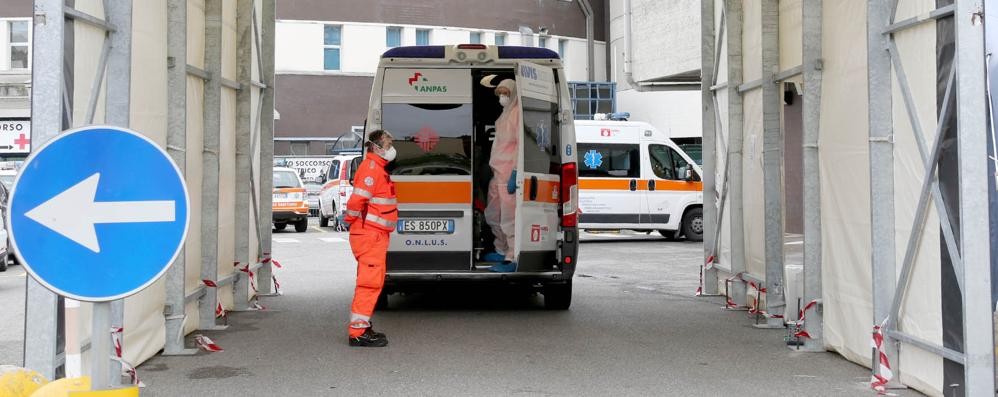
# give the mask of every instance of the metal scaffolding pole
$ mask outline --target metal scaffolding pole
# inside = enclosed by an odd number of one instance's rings
[[[105,118],[106,124],[127,128],[130,126],[130,91],[132,59],[131,54],[133,1],[104,0],[105,20],[116,30],[108,33],[109,48],[106,73]],[[110,323],[102,328],[95,325],[91,339],[92,343],[101,337],[111,343],[111,329],[122,328],[122,347],[128,330],[124,330],[124,298],[110,302]],[[111,360],[109,370],[110,382],[109,387],[119,386],[121,382],[122,367],[120,361]],[[99,357],[106,351],[111,353],[113,349],[104,350],[96,349],[96,343],[92,352]],[[98,379],[92,379],[95,389],[102,383]],[[94,87],[95,92],[100,87]]]
[[[219,179],[220,168],[219,159],[221,124],[222,54],[222,1],[206,1],[205,6],[205,69],[210,77],[205,82],[204,97],[203,179],[202,184],[202,223],[201,227],[202,245],[202,257],[201,278],[207,280],[218,280]],[[218,303],[218,294],[208,292],[199,301],[200,329],[217,329],[215,310]]]
[[[805,304],[812,301],[820,301],[822,294],[822,260],[820,178],[819,147],[821,94],[822,90],[822,15],[823,0],[804,0],[802,8],[803,60],[804,93],[803,100],[803,204],[804,238],[804,289],[803,300]],[[808,313],[803,328],[812,338],[805,338],[804,347],[805,351],[824,351],[823,336],[823,306],[818,303],[813,312]]]
[[[58,135],[64,128],[64,52],[64,39],[65,25],[63,0],[36,0],[34,6],[35,14],[33,32],[32,64],[33,70],[31,97],[31,114],[33,139],[37,147]],[[55,379],[62,375],[60,369],[62,365],[58,357],[61,352],[58,334],[60,329],[59,312],[62,300],[31,277],[26,277],[26,283],[23,366],[35,370],[48,379]]]
[[[168,82],[167,135],[167,151],[186,179],[187,115],[187,0],[167,0],[167,78]],[[165,341],[163,355],[194,355],[198,350],[185,348],[184,327],[186,317],[186,250],[183,246],[166,276]]]
[[[260,120],[260,158],[259,211],[261,227],[261,239],[263,250],[263,264],[259,271],[259,281],[258,286],[260,294],[269,294],[273,292],[271,254],[272,243],[271,238],[272,233],[271,220],[272,215],[273,183],[272,177],[273,169],[274,104],[275,83],[274,70],[276,0],[262,0],[261,25],[262,44],[259,56],[263,59],[262,68],[259,72],[265,86],[262,91],[261,100],[262,113]]]
[[[706,263],[709,256],[714,255],[712,251],[716,243],[715,232],[720,225],[716,203],[716,160],[717,138],[716,129],[721,127],[716,124],[714,93],[711,88],[716,81],[716,65],[718,61],[715,57],[715,2],[711,1],[701,1],[701,20],[702,40],[701,44],[702,74],[701,84],[702,108],[703,153],[708,153],[703,158],[704,172],[702,176],[704,199],[703,211],[705,224],[704,257]],[[718,287],[717,282],[717,269],[713,268],[703,270],[702,285],[704,295],[716,295]]]
[[[245,310],[249,308],[251,276],[251,267],[257,262],[249,257],[249,233],[251,228],[249,210],[251,180],[252,155],[250,141],[252,118],[252,49],[254,38],[252,31],[254,0],[239,0],[237,4],[236,17],[237,53],[237,80],[242,87],[237,92],[236,103],[235,142],[235,194],[234,198],[235,218],[235,260],[242,274],[238,277],[233,289],[234,310]]]
[[[870,200],[871,210],[872,280],[873,322],[877,325],[885,323],[890,314],[893,295],[896,288],[896,267],[894,189],[894,150],[892,106],[891,60],[888,51],[891,36],[881,33],[893,20],[892,6],[884,1],[868,0],[867,8],[868,20],[867,27],[869,123],[871,194]],[[889,358],[897,365],[898,350],[896,343],[885,343],[883,347]],[[876,354],[872,354],[874,360],[872,367],[875,374],[880,370]]]
[[[954,20],[956,25],[957,115],[959,166],[960,250],[965,267],[963,274],[956,275],[963,278],[963,321],[965,364],[965,393],[969,396],[995,395],[994,337],[993,314],[991,302],[990,240],[981,236],[989,236],[989,218],[981,214],[988,214],[987,134],[984,45],[983,5],[980,0],[957,0]]]
[[[728,70],[727,88],[728,92],[728,145],[727,158],[730,213],[730,271],[734,276],[745,272],[745,251],[743,203],[744,199],[743,188],[743,99],[738,89],[743,80],[742,63],[742,41],[743,21],[742,2],[738,0],[725,0],[727,60]],[[729,291],[730,298],[738,307],[746,306],[746,287],[744,283],[733,282]]]
[[[782,95],[782,83],[773,80],[779,69],[779,0],[763,0],[761,17],[762,33],[761,47],[762,51],[763,91],[763,168],[764,176],[765,252],[766,312],[775,314],[784,313],[785,301],[783,286],[784,255],[783,150],[783,142],[781,117]],[[784,328],[784,319],[768,316],[765,328]]]

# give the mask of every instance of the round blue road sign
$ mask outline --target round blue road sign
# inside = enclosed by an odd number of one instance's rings
[[[189,220],[189,199],[183,176],[168,154],[155,143],[138,133],[123,128],[104,126],[91,126],[66,132],[49,141],[30,155],[22,167],[11,192],[7,217],[7,224],[12,244],[26,270],[43,285],[58,294],[78,300],[96,302],[119,299],[141,291],[162,276],[177,256],[187,235]]]

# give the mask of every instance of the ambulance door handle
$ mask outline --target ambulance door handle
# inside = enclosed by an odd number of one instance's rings
[[[637,189],[637,180],[633,179],[631,180],[630,181],[630,187],[629,185],[630,191],[636,191]]]
[[[536,201],[536,200],[538,193],[538,180],[536,176],[531,176],[530,182],[531,182],[530,188],[529,191],[529,200],[532,201]]]
[[[654,179],[648,181],[648,190],[651,191],[655,191],[656,189],[656,183]]]

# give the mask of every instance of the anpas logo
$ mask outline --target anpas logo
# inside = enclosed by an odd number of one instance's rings
[[[415,91],[421,93],[447,93],[447,85],[434,84],[427,79],[422,73],[416,72],[408,80],[409,85],[412,86]]]

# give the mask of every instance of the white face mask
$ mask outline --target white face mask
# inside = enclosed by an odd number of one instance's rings
[[[504,107],[510,106],[509,105],[511,101],[510,96],[506,95],[500,95],[499,98],[499,103]]]
[[[397,150],[393,147],[388,148],[390,149],[384,150],[384,155],[383,153],[382,157],[389,162],[393,162],[397,155]]]

